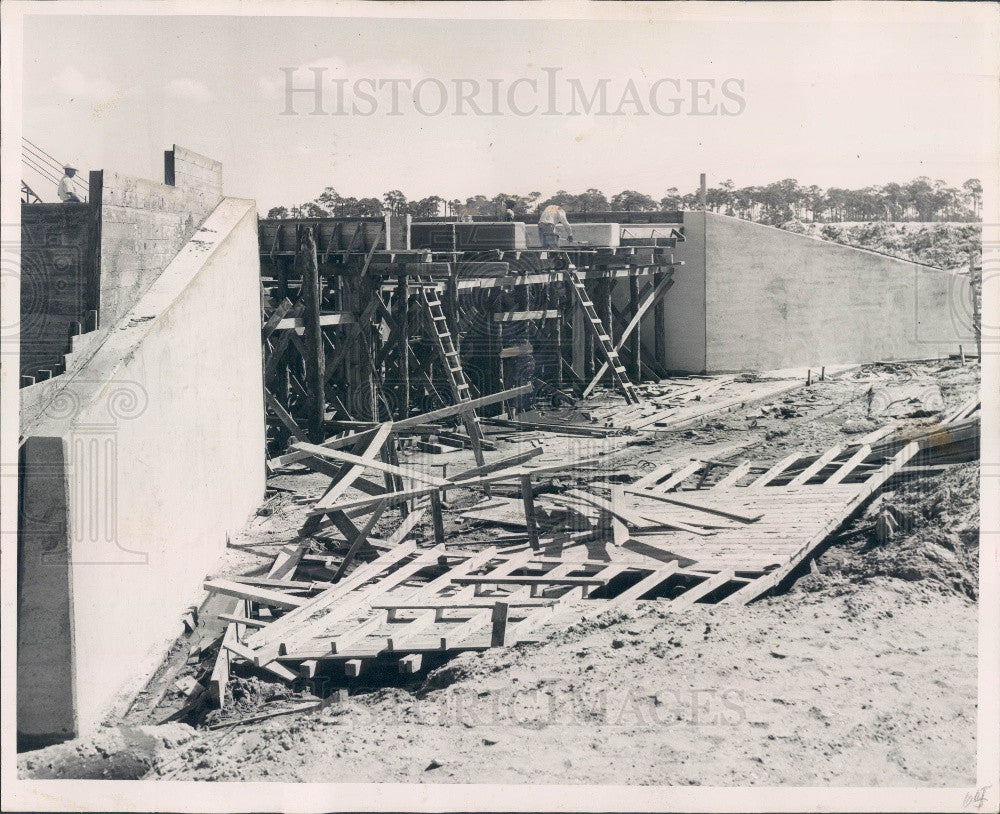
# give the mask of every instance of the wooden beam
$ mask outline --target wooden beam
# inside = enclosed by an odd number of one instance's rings
[[[334,575],[333,582],[338,582],[344,575],[348,566],[352,562],[358,551],[365,542],[387,506],[386,501],[382,499],[376,506],[367,520],[353,540],[343,560]]]
[[[550,309],[546,310],[518,311],[499,312],[493,314],[493,320],[497,322],[508,323],[522,321],[533,321],[560,317],[562,313],[559,309]]]
[[[303,227],[295,263],[302,280],[302,286],[300,296],[303,302],[305,364],[307,393],[308,436],[314,443],[323,441],[325,410],[325,354],[320,316],[322,301],[314,232],[311,227]]]
[[[283,609],[292,609],[300,607],[308,602],[308,600],[280,592],[252,586],[225,579],[206,579],[203,584],[204,590],[214,593],[218,593]]]
[[[388,464],[378,459],[355,455],[317,445],[301,442],[293,444],[293,448],[306,452],[313,456],[350,463],[369,469],[375,470],[404,478],[434,485],[447,485],[448,481],[433,475],[412,469],[406,469]]]
[[[520,477],[520,481],[522,500],[525,513],[526,526],[529,543],[533,549],[538,550],[540,546],[539,541],[538,530],[535,513],[535,507],[533,497],[533,492],[530,473]]]
[[[531,383],[522,386],[441,408],[430,412],[407,418],[397,422],[393,425],[396,430],[403,430],[411,426],[435,421],[457,415],[464,412],[504,401],[511,400],[534,391],[534,387]]]
[[[746,514],[726,509],[722,509],[707,505],[685,498],[678,498],[675,493],[663,493],[631,487],[625,487],[626,492],[643,497],[670,504],[723,517],[745,523],[752,523],[761,519],[762,514]]]
[[[493,607],[491,618],[491,647],[504,647],[507,643],[506,637],[507,631],[507,624],[509,612],[509,605],[504,602],[496,602]]]
[[[320,314],[319,319],[319,324],[325,327],[352,324],[355,322],[353,315],[348,312],[336,312],[332,313]],[[295,330],[302,335],[307,327],[307,320],[302,317],[297,318],[289,318],[281,319],[274,328],[274,330]]]

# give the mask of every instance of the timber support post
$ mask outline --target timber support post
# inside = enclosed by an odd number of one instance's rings
[[[322,443],[325,437],[325,389],[324,384],[325,350],[323,346],[323,335],[320,319],[322,298],[314,233],[311,226],[301,229],[297,259],[302,282],[301,296],[304,306],[303,312],[306,385],[308,406],[308,432],[311,443]]]

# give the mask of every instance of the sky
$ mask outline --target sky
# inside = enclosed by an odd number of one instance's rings
[[[610,195],[631,188],[662,198],[669,187],[691,192],[704,171],[711,186],[729,177],[739,186],[796,177],[804,185],[856,187],[927,176],[957,185],[971,177],[990,178],[997,153],[997,55],[991,45],[997,9],[983,4],[874,4],[862,13],[830,8],[841,4],[753,4],[736,9],[725,3],[707,11],[699,3],[641,6],[631,19],[614,19],[624,4],[603,4],[597,19],[532,19],[509,11],[507,19],[459,19],[194,16],[75,16],[30,14],[24,19],[23,134],[57,158],[85,170],[101,168],[161,180],[163,151],[175,143],[223,161],[226,194],[257,199],[259,210],[309,201],[329,185],[345,196],[375,196],[399,188],[411,199],[434,195],[449,199],[481,194],[601,190]],[[345,115],[335,115],[337,79],[347,91],[368,79],[422,82],[418,105],[402,83],[395,110],[388,84],[367,104],[348,91]],[[312,93],[293,94],[291,115],[282,115],[287,106],[284,67],[297,87],[309,87],[320,72],[323,115],[316,115]],[[608,115],[587,114],[569,79],[588,97],[606,80]],[[455,80],[478,83],[478,113],[457,97]],[[554,71],[557,96],[550,106],[546,81]],[[446,108],[436,114],[442,88]]]

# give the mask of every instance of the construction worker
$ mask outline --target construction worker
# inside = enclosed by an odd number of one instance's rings
[[[554,248],[559,246],[559,237],[555,230],[557,226],[565,228],[568,241],[573,242],[573,230],[568,220],[565,210],[557,204],[551,204],[543,209],[539,219],[539,232],[542,248]]]
[[[71,166],[64,166],[64,175],[59,183],[58,190],[58,196],[62,202],[66,203],[75,202],[80,202],[80,198],[76,194],[73,187],[72,180],[76,173],[76,169]]]

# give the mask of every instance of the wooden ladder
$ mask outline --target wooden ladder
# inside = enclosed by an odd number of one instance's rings
[[[453,398],[458,403],[471,401],[470,386],[461,363],[459,354],[448,326],[448,321],[437,293],[436,285],[432,279],[425,277],[418,277],[422,298],[430,321],[431,329],[442,364],[445,370]],[[482,450],[482,430],[475,409],[471,408],[461,414],[463,422],[468,433],[477,465],[482,466],[485,462]]]
[[[604,356],[606,360],[614,382],[629,404],[639,404],[641,399],[630,380],[610,337],[586,291],[584,283],[574,268],[565,268],[564,273],[571,284],[578,302],[582,306]]]

